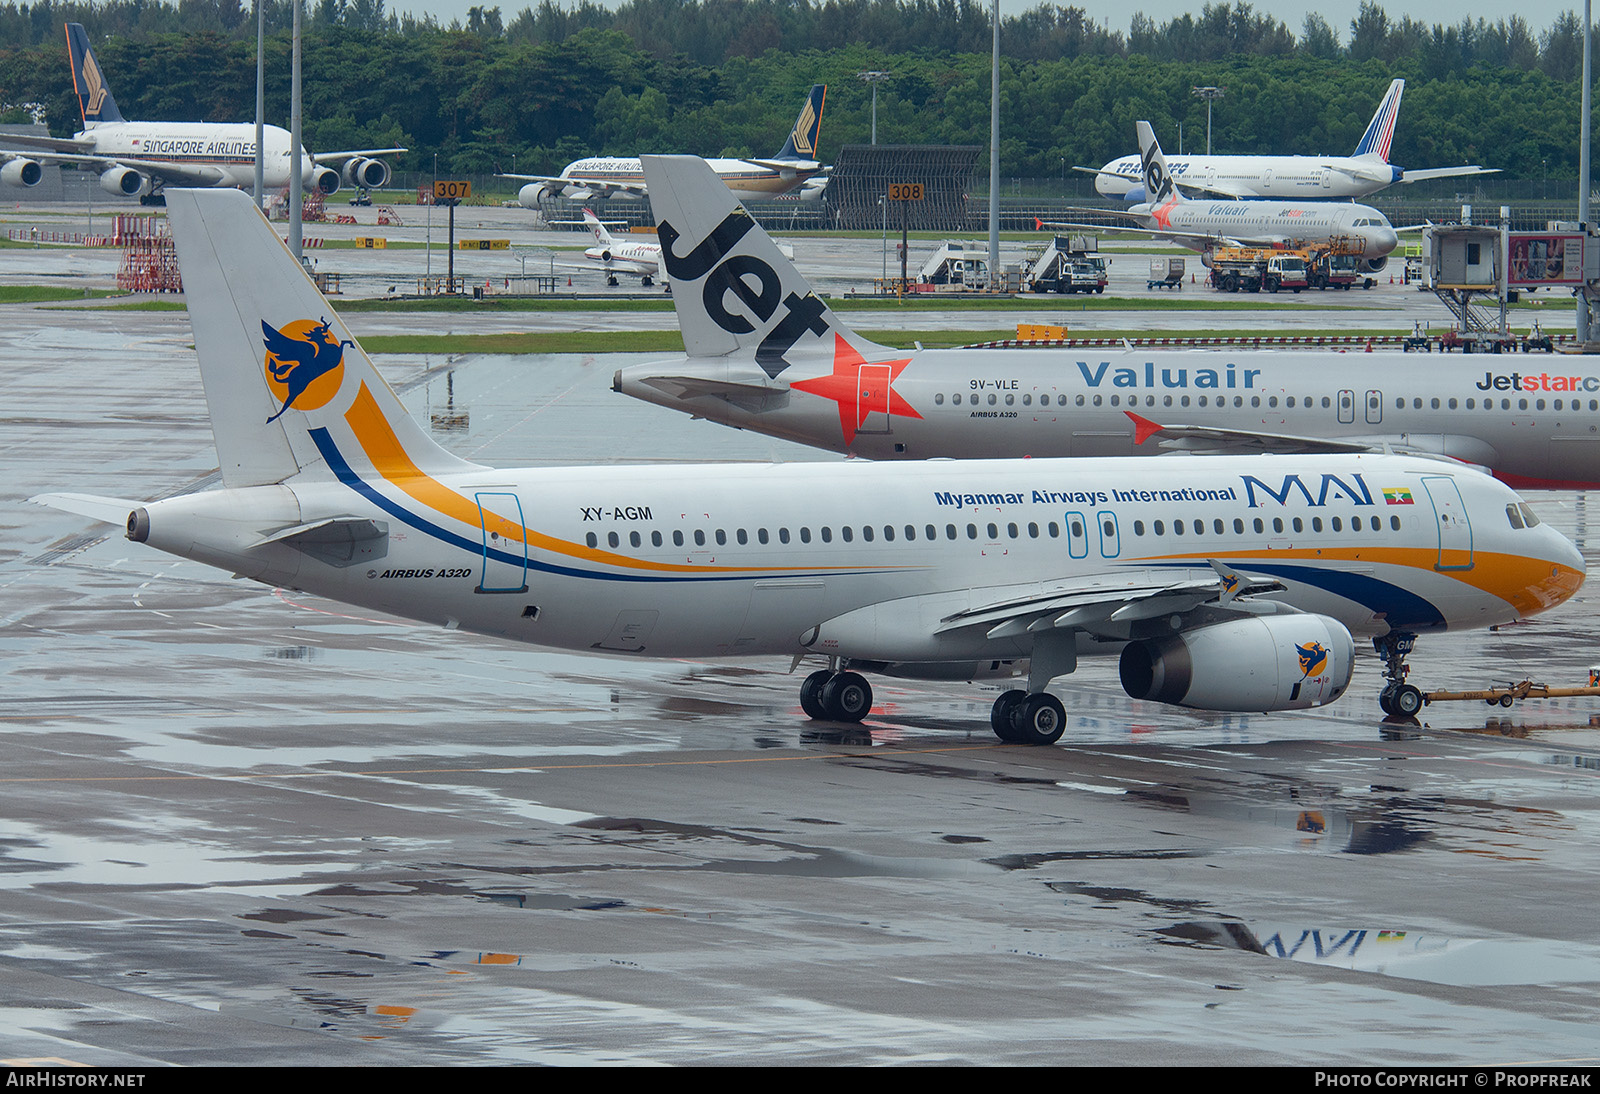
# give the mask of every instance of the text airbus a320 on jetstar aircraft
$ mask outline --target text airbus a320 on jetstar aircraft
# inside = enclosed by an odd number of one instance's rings
[[[1430,169],[1406,169],[1388,162],[1405,81],[1394,78],[1351,156],[1259,155],[1181,155],[1169,157],[1168,164],[1173,177],[1188,189],[1232,198],[1297,199],[1335,199],[1364,197],[1398,183],[1408,184],[1431,179],[1494,173],[1498,171],[1475,165]],[[1098,169],[1078,167],[1096,175],[1096,190],[1104,196],[1143,202],[1148,196],[1143,187],[1141,155],[1133,155],[1106,164]]]
[[[827,182],[827,167],[816,159],[827,85],[813,85],[783,147],[770,158],[721,158],[708,161],[716,176],[741,200],[770,200],[800,189],[802,199],[819,198]],[[518,202],[527,208],[538,208],[546,199],[563,197],[584,202],[592,197],[643,199],[649,192],[639,157],[612,157],[602,156],[571,162],[556,176],[501,173],[497,176],[526,182],[519,192]]]
[[[139,122],[124,120],[80,24],[65,24],[72,72],[84,128],[71,139],[7,135],[0,140],[22,147],[0,149],[0,179],[16,185],[34,186],[42,179],[42,164],[83,164],[98,171],[101,189],[122,197],[140,196],[142,203],[157,204],[166,185],[189,187],[253,187],[256,150],[255,125],[248,123]],[[305,186],[330,195],[343,184],[364,188],[386,187],[392,175],[388,163],[375,157],[403,152],[404,148],[370,149],[312,155],[302,147],[297,157],[291,153],[291,134],[278,126],[263,127],[263,185],[273,190],[289,184],[297,163]]]
[[[867,671],[921,678],[1017,678],[990,715],[995,732],[1006,741],[1049,743],[1061,737],[1066,711],[1046,685],[1075,668],[1080,653],[1120,653],[1123,685],[1137,697],[1218,710],[1287,710],[1331,703],[1349,686],[1355,633],[1402,641],[1419,632],[1490,626],[1544,611],[1571,596],[1584,579],[1582,557],[1501,482],[1435,461],[1388,455],[738,465],[664,466],[491,469],[439,447],[407,411],[245,193],[174,189],[168,203],[221,470],[222,488],[146,502],[70,493],[35,500],[124,526],[130,540],[253,579],[427,622],[541,645],[629,657],[778,656],[821,664],[801,686],[801,705],[812,716],[858,722],[872,706]],[[819,300],[783,294],[768,251],[745,251],[750,219],[699,159],[644,159],[674,292],[706,300],[736,349],[736,332],[760,325],[764,361],[811,352],[828,331]],[[1393,678],[1384,705],[1412,711],[1421,693]]]
[[[1135,226],[1117,228],[1171,241],[1202,253],[1202,260],[1209,264],[1211,252],[1221,246],[1251,245],[1273,247],[1295,244],[1340,244],[1344,253],[1360,255],[1362,271],[1372,274],[1382,269],[1398,243],[1397,231],[1383,214],[1372,207],[1348,202],[1303,200],[1297,202],[1194,199],[1187,197],[1176,183],[1149,122],[1138,121],[1137,128],[1141,152],[1146,201],[1124,211],[1078,210],[1132,220]],[[1042,227],[1104,229],[1104,225],[1041,222]]]

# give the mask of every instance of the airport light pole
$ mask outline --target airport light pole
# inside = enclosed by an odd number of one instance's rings
[[[888,71],[874,70],[858,72],[858,78],[869,84],[872,90],[871,125],[871,144],[876,146],[877,138],[876,114],[877,110],[877,84],[890,78],[892,74]]]
[[[257,30],[256,101],[255,128],[255,151],[253,196],[258,209],[263,208],[264,174],[264,155],[262,146],[264,135],[264,7],[261,0],[256,0]]]
[[[1591,0],[1585,0],[1581,101],[1579,185],[1579,221],[1586,236],[1585,246],[1594,245],[1590,222],[1591,84]],[[1579,292],[1577,300],[1575,336],[1580,346],[1586,346],[1589,336],[1590,305],[1586,292]]]
[[[302,118],[301,79],[301,49],[302,43],[301,4],[295,3],[293,13],[291,87],[291,128],[290,225],[289,247],[297,262],[304,264],[302,215],[303,207]]]
[[[1212,113],[1212,103],[1225,95],[1225,89],[1213,86],[1197,86],[1192,88],[1192,93],[1206,101],[1207,111],[1207,128],[1206,155],[1210,155],[1212,151],[1211,129]]]
[[[989,211],[989,267],[987,288],[992,291],[998,267],[999,253],[999,214],[998,203],[999,181],[999,69],[1000,47],[1000,11],[999,0],[993,0],[993,48],[991,90],[990,206]]]

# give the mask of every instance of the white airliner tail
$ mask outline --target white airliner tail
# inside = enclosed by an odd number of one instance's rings
[[[1405,79],[1395,78],[1380,103],[1353,155],[1357,157],[1373,155],[1386,164],[1390,155],[1394,130],[1404,89]]]
[[[590,209],[584,208],[583,213],[584,222],[600,247],[614,247],[614,239],[606,227]]]
[[[300,474],[334,478],[353,468],[381,468],[409,474],[463,469],[472,466],[440,448],[411,417],[277,233],[243,190],[167,190],[167,206],[224,483],[230,488],[278,483]]]
[[[1171,201],[1181,202],[1186,200],[1173,179],[1168,168],[1167,162],[1150,123],[1140,120],[1136,124],[1141,156],[1145,201],[1152,206]]]
[[[842,351],[865,358],[890,352],[855,334],[826,306],[772,238],[754,220],[702,159],[684,156],[642,156],[642,163],[658,228],[664,273],[669,277],[687,353],[691,358],[749,354],[773,378],[801,356],[820,353],[836,359]]]

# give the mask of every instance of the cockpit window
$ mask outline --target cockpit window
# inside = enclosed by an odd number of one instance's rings
[[[1525,503],[1518,502],[1518,506],[1524,519],[1526,526],[1530,528],[1540,525],[1540,520],[1534,511]]]
[[[1511,503],[1506,505],[1506,514],[1510,524],[1513,529],[1521,529],[1525,527],[1525,523],[1522,517],[1519,507],[1516,503]]]

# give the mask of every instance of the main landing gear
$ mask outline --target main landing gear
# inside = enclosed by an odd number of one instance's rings
[[[1028,693],[1017,688],[1002,694],[996,701],[991,712],[991,725],[995,733],[1004,742],[1037,745],[1054,744],[1064,733],[1066,716],[1063,704],[1054,696],[1044,692]]]
[[[1379,694],[1379,705],[1386,714],[1414,717],[1424,706],[1423,693],[1416,687],[1404,682],[1410,670],[1405,662],[1406,656],[1413,651],[1416,635],[1408,632],[1392,632],[1373,640],[1374,647],[1383,661],[1386,682]]]
[[[823,669],[810,674],[803,683],[800,692],[800,701],[803,711],[812,719],[859,723],[870,710],[873,698],[871,686],[865,678],[854,672]]]

